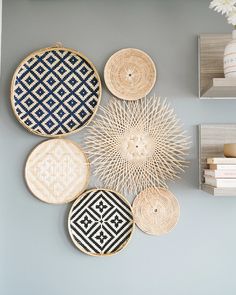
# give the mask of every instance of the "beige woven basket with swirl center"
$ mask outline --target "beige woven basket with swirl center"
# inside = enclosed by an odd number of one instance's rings
[[[104,71],[104,77],[106,85],[112,94],[117,97],[121,99],[128,100],[137,100],[146,96],[150,92],[154,85],[156,80],[156,68],[154,63],[150,56],[144,52],[140,50],[132,48],[128,48],[120,50],[112,55],[107,62]]]
[[[169,191],[165,189],[161,188],[156,188],[152,187],[154,188],[149,188],[141,192],[135,199],[133,203],[133,209],[134,219],[137,225],[140,229],[146,233],[153,235],[161,235],[167,233],[174,228],[177,223],[179,218],[180,210],[178,202],[174,195]]]

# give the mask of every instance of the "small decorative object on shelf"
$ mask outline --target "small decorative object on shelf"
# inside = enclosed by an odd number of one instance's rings
[[[199,129],[199,133],[200,173],[200,185],[201,189],[215,196],[236,196],[236,157],[224,157],[224,150],[229,155],[233,155],[234,149],[232,151],[231,147],[235,148],[234,144],[232,145],[227,143],[235,141],[236,135],[236,124],[211,124],[207,125],[200,125]],[[227,149],[230,147],[229,151]]]
[[[113,54],[107,62],[104,71],[104,77],[107,87],[111,92],[115,96],[121,99],[130,100],[136,100],[144,97],[150,92],[154,85],[156,80],[156,68],[154,63],[150,56],[144,52],[138,49],[130,48],[126,48],[128,49],[123,49]]]
[[[66,203],[73,200],[86,189],[89,180],[90,170],[88,159],[77,143],[64,139],[51,139],[40,144],[32,151],[27,160],[25,168],[25,176],[26,182],[32,194],[44,202],[56,204]]]
[[[224,55],[224,74],[227,79],[227,77],[232,78],[236,78],[236,30],[233,30],[232,35],[232,39],[225,48]],[[236,16],[235,17],[236,19]]]
[[[134,218],[135,222],[140,229],[146,233],[153,235],[160,235],[165,234],[172,230],[177,223],[179,218],[180,210],[178,202],[174,195],[169,191],[165,189],[152,187],[145,190],[140,193],[135,199],[133,203],[133,210]]]
[[[230,34],[201,34],[198,39],[198,53],[199,65],[198,69],[199,73],[199,98],[216,99],[236,99],[236,79],[232,77],[230,79],[229,77],[225,78],[224,75],[223,63],[224,49],[227,44],[231,39]]]
[[[189,147],[188,138],[183,130],[179,121],[167,102],[160,99],[154,96],[140,100],[128,102],[115,99],[111,100],[109,105],[101,108],[101,111],[94,122],[88,129],[88,134],[85,147],[94,167],[94,172],[106,187],[121,191],[135,194],[151,186],[166,187],[166,181],[175,179],[184,168],[186,164],[185,157]]]
[[[225,15],[228,21],[228,23],[233,25],[235,29],[232,33],[232,39],[227,45],[225,48],[224,55],[224,73],[226,78],[231,77],[232,77],[236,78],[236,1],[234,0],[214,0],[210,2],[210,7],[223,15]]]
[[[92,189],[94,190],[87,191],[79,197],[73,204],[69,214],[68,223],[68,229],[72,240],[77,248],[88,255],[97,256],[107,256],[115,254],[124,248],[128,243],[134,228],[133,216],[131,207],[128,201],[121,195],[117,192],[105,189]]]
[[[224,156],[227,157],[232,158],[236,158],[236,143],[226,143],[228,144],[224,144]],[[235,163],[236,165],[236,160]]]
[[[17,68],[12,79],[11,92],[11,102],[14,113],[19,122],[27,129],[35,134],[48,137],[57,137],[79,131],[83,127],[88,124],[96,112],[100,101],[101,93],[101,82],[98,74],[93,64],[83,55],[75,50],[59,46],[55,47],[41,49],[32,53],[23,60]]]

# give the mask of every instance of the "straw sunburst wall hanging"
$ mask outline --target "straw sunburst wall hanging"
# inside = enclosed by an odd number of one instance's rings
[[[88,136],[86,142],[87,152],[94,168],[94,172],[106,187],[129,193],[137,193],[151,186],[163,187],[167,187],[166,181],[175,179],[185,166],[185,157],[189,146],[187,137],[179,121],[167,102],[160,99],[161,98],[153,97],[131,102],[114,99],[105,107],[101,107],[101,111],[98,115],[92,126],[88,127]]]

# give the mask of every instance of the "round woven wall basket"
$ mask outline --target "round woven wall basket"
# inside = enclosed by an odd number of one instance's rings
[[[68,229],[72,240],[76,247],[83,252],[89,255],[96,256],[109,256],[117,253],[127,245],[131,237],[133,231],[134,225],[132,210],[130,204],[122,195],[117,192],[105,189],[93,189],[82,194],[73,204],[68,217]]]
[[[144,97],[150,92],[154,85],[156,80],[156,68],[154,63],[150,56],[144,52],[138,49],[130,48],[120,50],[112,55],[107,62],[104,71],[104,76],[105,82],[107,87],[113,95],[121,99],[128,100],[137,100]]]
[[[135,222],[139,228],[143,231],[148,234],[155,235],[160,235],[165,234],[172,230],[177,223],[179,218],[180,210],[178,202],[174,195],[169,191],[165,189],[161,188],[148,188],[140,193],[135,199],[133,203],[133,211]]]
[[[90,170],[90,166],[86,156],[78,144],[70,140],[62,139],[51,139],[39,144],[30,154],[27,160],[25,168],[25,177],[28,187],[34,196],[43,201],[49,203],[58,204],[67,203],[73,200],[86,189],[89,180]]]
[[[38,135],[49,137],[56,137],[77,132],[89,123],[96,111],[100,102],[101,94],[101,82],[97,71],[92,63],[83,55],[79,52],[75,50],[62,47],[53,47],[41,49],[32,53],[23,60],[17,68],[12,79],[11,90],[11,102],[14,113],[19,122],[28,130]]]

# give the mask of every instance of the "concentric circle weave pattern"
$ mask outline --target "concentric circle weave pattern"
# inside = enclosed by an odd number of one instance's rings
[[[107,63],[105,67],[104,73],[104,77],[106,85],[113,95],[119,98],[127,100],[136,100],[141,98],[145,96],[150,92],[154,85],[156,80],[156,68],[154,63],[150,57],[144,52],[138,49],[130,48],[120,50],[111,56]]]
[[[154,235],[159,235],[167,233],[175,226],[178,221],[179,217],[179,205],[177,200],[171,192],[166,189],[160,188],[156,188],[152,187],[145,190],[140,193],[135,199],[133,203],[133,208],[134,218],[137,225],[141,230],[149,234]]]

